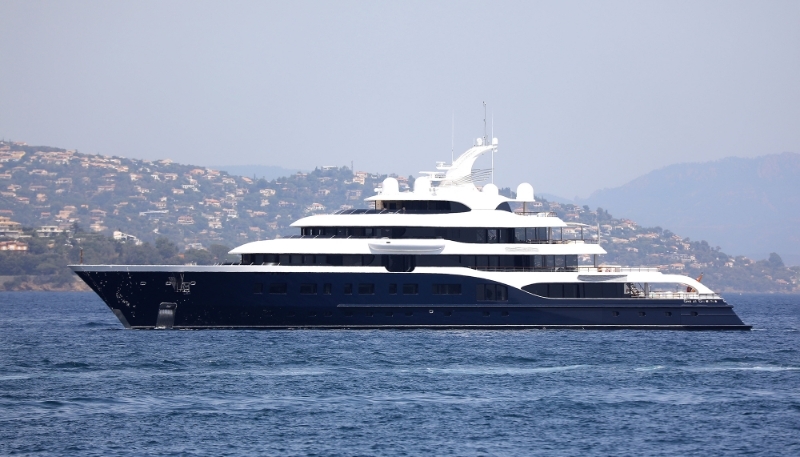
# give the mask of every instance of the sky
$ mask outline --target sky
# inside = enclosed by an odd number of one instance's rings
[[[495,182],[503,187],[529,181],[536,191],[569,197],[586,197],[594,190],[621,185],[644,173],[670,164],[800,151],[800,1],[559,1],[248,2],[162,1],[1,1],[0,9],[0,138],[147,160],[165,158],[198,165],[269,165],[308,170],[320,165],[355,165],[356,170],[415,175],[467,149],[484,133],[484,101],[487,105],[487,129],[500,139],[495,159]],[[491,159],[483,159],[475,166],[488,169]]]

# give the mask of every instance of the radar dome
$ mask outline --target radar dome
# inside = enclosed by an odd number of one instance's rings
[[[430,193],[431,185],[430,179],[426,177],[417,177],[414,182],[414,193]]]
[[[495,195],[499,195],[499,190],[497,186],[491,183],[490,183],[483,186],[482,191],[484,194]]]
[[[387,177],[383,182],[382,189],[382,194],[394,194],[399,193],[399,186],[398,182],[395,178]]]
[[[527,183],[522,183],[517,187],[516,196],[517,201],[531,202],[535,201],[534,198],[534,190],[531,184]]]

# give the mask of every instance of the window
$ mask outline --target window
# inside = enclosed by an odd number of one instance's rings
[[[370,283],[360,283],[358,289],[358,294],[361,295],[374,295],[374,291],[375,287],[374,284]]]
[[[398,291],[397,286],[397,284],[389,284],[389,294],[392,295],[396,295]]]
[[[256,294],[262,294],[263,292],[263,283],[254,283],[253,289],[253,293]]]
[[[331,295],[332,291],[332,285],[329,283],[325,283],[323,286],[323,294],[326,295]]]
[[[432,293],[435,295],[461,295],[461,284],[432,284]]]
[[[300,293],[304,295],[313,295],[317,294],[317,284],[313,283],[304,283],[306,284],[301,284],[300,289]]]
[[[353,293],[353,287],[352,283],[345,283],[344,286],[343,293],[346,295],[352,295]]]
[[[625,294],[625,287],[624,283],[537,283],[524,286],[523,288],[526,292],[544,297],[555,298],[625,298],[631,296]]]
[[[406,295],[418,295],[418,284],[403,284],[403,294]]]
[[[479,284],[477,287],[477,301],[507,301],[508,297],[507,286],[496,284]]]
[[[285,283],[271,283],[269,287],[269,293],[272,294],[287,294],[287,284]]]
[[[498,242],[498,230],[496,229],[488,229],[487,232],[487,242],[491,243],[495,243]]]

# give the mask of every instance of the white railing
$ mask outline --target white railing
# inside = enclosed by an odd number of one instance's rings
[[[651,291],[647,297],[653,299],[671,299],[694,300],[718,300],[722,299],[718,294],[714,293],[709,294],[705,293],[689,292],[681,292],[659,291]],[[641,298],[645,298],[644,294],[640,294]]]
[[[620,273],[643,272],[659,272],[659,269],[656,267],[627,267],[615,266],[611,265],[609,266],[588,267],[584,266],[578,267],[579,272],[608,273]]]

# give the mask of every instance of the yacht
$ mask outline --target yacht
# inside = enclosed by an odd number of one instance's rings
[[[374,196],[367,198],[369,209],[356,209],[306,217],[291,224],[300,231],[296,236],[247,243],[230,251],[241,259],[237,263],[205,266],[71,265],[72,270],[98,294],[126,328],[206,329],[215,328],[279,329],[296,328],[345,329],[414,328],[439,329],[751,329],[735,313],[731,305],[699,281],[686,276],[663,273],[654,268],[603,265],[597,259],[607,252],[601,247],[599,231],[587,225],[565,222],[553,212],[536,211],[533,188],[528,182],[519,185],[514,199],[501,195],[496,184],[475,185],[488,180],[494,170],[473,170],[477,158],[497,153],[498,139],[484,137],[451,163],[438,162],[435,171],[425,172],[413,182],[413,189],[402,191],[396,178],[386,178]]]

